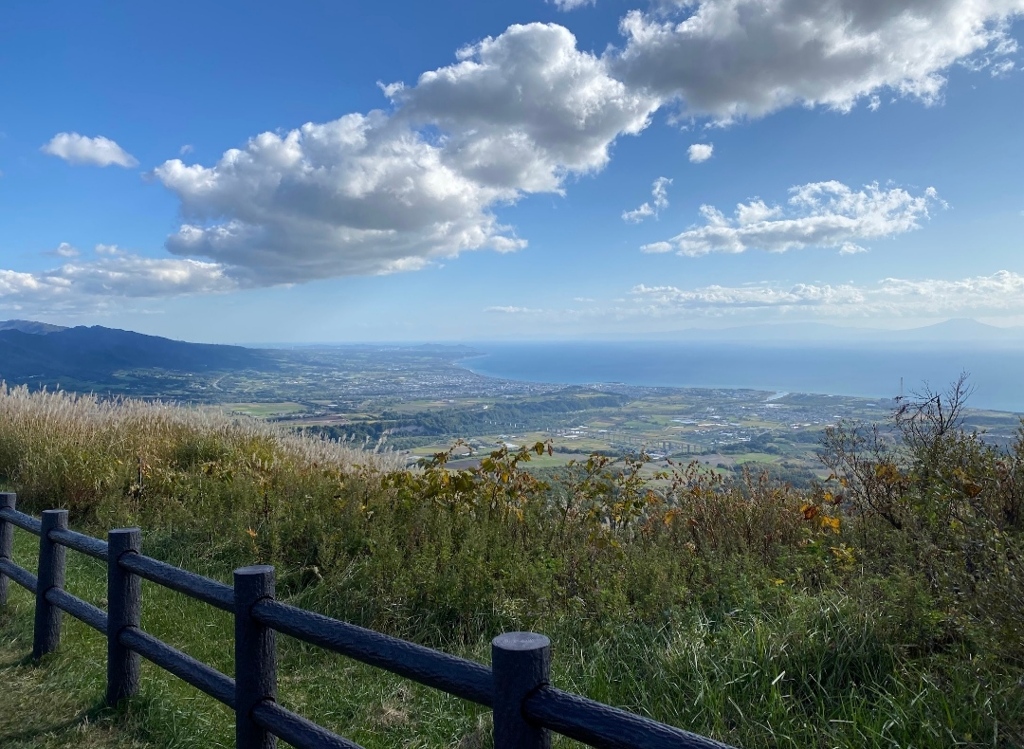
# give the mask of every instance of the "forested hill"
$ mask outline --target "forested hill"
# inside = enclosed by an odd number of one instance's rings
[[[61,379],[91,382],[104,381],[119,370],[160,369],[178,372],[198,372],[247,369],[265,369],[274,367],[276,360],[270,352],[235,346],[190,343],[99,326],[56,329],[40,327],[37,332],[25,332],[33,328],[22,325],[0,330],[0,377],[10,384],[30,382],[43,384]]]

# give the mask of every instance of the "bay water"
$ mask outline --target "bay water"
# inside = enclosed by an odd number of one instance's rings
[[[946,345],[939,343],[866,345],[816,344],[812,345],[662,341],[570,341],[519,343],[473,343],[483,355],[462,360],[459,365],[481,375],[531,382],[574,384],[620,383],[645,386],[750,389],[886,398],[899,396],[902,377],[905,395],[926,386],[942,391],[964,371],[974,389],[968,407],[1024,413],[1024,349],[994,346]]]

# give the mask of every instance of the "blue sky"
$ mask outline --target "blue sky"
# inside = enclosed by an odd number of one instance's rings
[[[100,324],[199,341],[246,342],[642,337],[690,328],[807,321],[878,327],[908,327],[964,316],[1004,325],[1024,323],[1024,52],[1024,0],[719,0],[307,3],[287,7],[258,2],[92,5],[11,0],[0,14],[0,316],[68,324]]]

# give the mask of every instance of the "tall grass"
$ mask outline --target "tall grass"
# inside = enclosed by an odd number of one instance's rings
[[[743,746],[1020,746],[1024,740],[1024,645],[1017,629],[1023,616],[1018,468],[1024,445],[997,456],[962,434],[949,436],[948,450],[927,449],[958,471],[926,471],[919,455],[847,453],[853,473],[804,493],[755,475],[729,483],[699,465],[675,465],[647,480],[644,455],[617,461],[599,456],[565,467],[557,481],[544,483],[525,470],[533,449],[497,450],[471,469],[449,470],[447,452],[417,470],[404,470],[392,457],[280,432],[260,422],[174,406],[5,389],[0,392],[0,476],[31,509],[68,506],[80,526],[143,525],[148,553],[217,576],[254,560],[278,565],[280,594],[307,608],[476,657],[485,657],[487,639],[506,629],[535,629],[552,636],[559,684]],[[370,681],[373,709],[338,705],[315,686],[330,671],[299,649],[286,657],[304,665],[285,680],[298,705],[351,717],[367,746],[414,742],[424,732],[437,744],[486,745],[477,715],[432,697],[396,698],[392,682]],[[864,498],[884,497],[909,521],[894,525]],[[410,703],[431,715],[410,717]],[[935,507],[953,507],[953,523]]]
[[[366,451],[341,442],[300,436],[253,418],[227,414],[215,408],[188,408],[166,403],[117,398],[108,400],[61,391],[36,391],[0,384],[0,480],[18,487],[23,501],[31,506],[56,505],[67,508],[75,519],[96,519],[97,513],[153,519],[197,516],[196,510],[213,512],[218,503],[264,493],[312,473],[345,475],[364,470],[373,472],[398,469],[400,462],[396,455]]]

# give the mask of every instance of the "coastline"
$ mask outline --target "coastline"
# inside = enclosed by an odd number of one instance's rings
[[[534,384],[574,386],[624,386],[653,388],[717,390],[751,390],[773,394],[786,393],[890,400],[901,394],[901,379],[905,395],[928,388],[941,391],[963,371],[970,372],[975,391],[968,405],[970,409],[1024,414],[1024,393],[1020,393],[1016,373],[1024,373],[1024,353],[997,349],[951,350],[938,348],[898,350],[866,346],[828,347],[754,346],[733,343],[655,342],[544,342],[540,343],[473,343],[474,355],[453,361],[455,365],[478,376]]]

